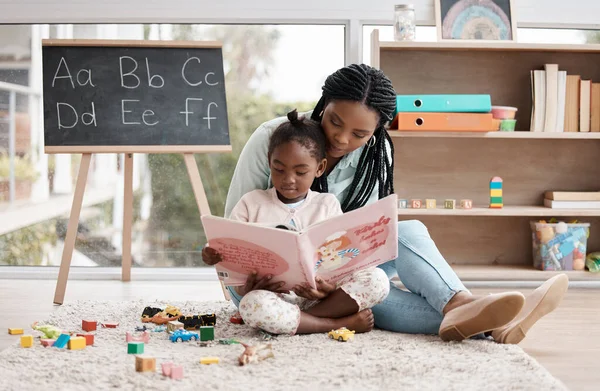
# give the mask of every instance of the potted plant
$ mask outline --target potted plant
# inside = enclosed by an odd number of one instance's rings
[[[23,156],[15,156],[14,160],[15,176],[15,200],[27,199],[30,197],[32,184],[37,179],[39,175],[27,155]],[[10,157],[6,154],[0,154],[0,201],[8,201],[10,196],[9,180],[10,170]]]

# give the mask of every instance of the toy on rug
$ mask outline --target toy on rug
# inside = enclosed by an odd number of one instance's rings
[[[83,337],[74,336],[76,337],[71,337],[68,342],[68,349],[71,350],[81,350],[85,348],[86,346],[86,339]]]
[[[140,342],[149,343],[150,337],[150,335],[148,331],[144,331],[141,336],[135,336],[130,333],[131,332],[126,332],[126,342]]]
[[[20,343],[21,347],[26,348],[32,347],[33,345],[33,336],[29,335],[24,335],[20,337]]]
[[[200,360],[200,364],[207,365],[214,364],[218,364],[220,360],[219,359],[218,357],[202,357]]]
[[[183,366],[179,365],[175,365],[171,362],[166,362],[161,364],[162,375],[168,377],[172,379],[179,380],[183,378]]]
[[[105,323],[100,323],[103,328],[117,328],[119,324],[118,322],[103,322]]]
[[[145,346],[143,342],[135,341],[137,342],[128,342],[128,346],[127,353],[130,354],[143,354],[144,352],[144,348]]]
[[[272,334],[261,329],[259,329],[259,333],[260,333],[263,340],[271,340],[276,339],[276,335]]]
[[[90,346],[94,344],[94,334],[87,333],[83,334],[81,333],[75,334],[79,337],[82,337],[86,339],[86,346]]]
[[[12,335],[20,335],[24,334],[24,330],[21,328],[9,328],[8,331],[9,334]]]
[[[274,357],[271,344],[262,344],[255,346],[251,346],[244,343],[239,343],[245,348],[243,353],[239,357],[239,365],[241,366],[255,362],[261,361],[268,358]]]
[[[135,331],[140,332],[144,332],[149,330],[149,328],[145,325],[141,326],[143,327],[137,326],[135,327]]]
[[[234,315],[230,317],[230,322],[234,324],[240,324],[240,325],[244,324],[244,322],[239,311],[234,314]]]
[[[146,307],[143,312],[142,316],[141,321],[145,323],[151,322],[159,325],[166,324],[171,321],[176,320],[182,315],[179,309],[173,306],[168,306],[163,310],[156,308],[150,307]],[[159,312],[155,312],[156,310],[160,310]]]
[[[204,326],[214,326],[216,323],[217,317],[216,319],[216,314],[203,314],[201,315],[191,315],[181,316],[177,321],[181,322],[186,330],[197,329]]]
[[[183,329],[185,325],[177,320],[174,321],[172,321],[168,322],[167,327],[167,331],[168,333],[172,333],[179,329]]]
[[[230,339],[219,339],[218,342],[219,344],[228,345],[236,344],[240,344],[240,342],[232,338],[228,338]]]
[[[156,359],[153,357],[145,355],[139,355],[137,356],[136,357],[136,361],[135,365],[137,373],[138,372],[155,372],[156,370]]]
[[[198,333],[188,331],[183,329],[180,329],[173,332],[169,338],[172,342],[180,342],[193,340],[196,341],[200,338]]]
[[[329,338],[334,339],[336,339],[341,342],[346,342],[350,340],[353,340],[354,338],[355,331],[351,331],[346,328],[347,327],[343,327],[336,330],[331,330],[328,334]]]
[[[201,341],[207,341],[214,340],[214,326],[201,326],[199,332],[200,330],[200,337]]]
[[[38,327],[38,322],[34,322],[31,326],[32,329],[42,332],[44,335],[44,339],[56,339],[60,336],[61,332],[57,327],[50,325],[39,325]]]
[[[161,325],[156,327],[151,331],[156,332],[163,332],[167,330],[167,327],[163,325]]]
[[[93,331],[97,330],[97,326],[98,322],[94,320],[82,320],[82,329],[87,332]]]

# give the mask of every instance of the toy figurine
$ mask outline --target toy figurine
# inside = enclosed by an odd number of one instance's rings
[[[239,343],[245,348],[244,352],[240,355],[239,360],[240,367],[241,366],[254,362],[257,362],[274,356],[271,344],[262,344],[255,346],[250,346],[243,343]]]
[[[157,309],[152,309],[152,311],[147,311],[150,307],[146,307],[142,316],[142,322],[146,323],[151,322],[159,325],[166,324],[170,321],[177,320],[182,315],[179,309],[175,307],[171,306],[167,306],[163,311],[156,313],[149,318],[145,313],[151,313]]]
[[[60,336],[61,332],[57,327],[50,325],[43,325],[37,326],[38,322],[34,322],[31,326],[32,329],[39,331],[43,333],[45,337],[45,339],[56,339]]]

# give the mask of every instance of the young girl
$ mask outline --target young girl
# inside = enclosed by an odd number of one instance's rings
[[[358,272],[340,281],[334,286],[316,278],[319,288],[315,290],[307,286],[296,286],[291,293],[278,291],[284,283],[270,284],[271,275],[263,276],[257,282],[254,274],[243,287],[228,287],[245,323],[275,334],[287,334],[325,332],[335,328],[346,327],[357,332],[366,332],[372,329],[374,322],[370,308],[382,301],[389,292],[389,283],[386,275],[381,269],[373,268]],[[273,188],[266,190],[255,190],[245,194],[231,211],[230,218],[247,222],[285,224],[301,229],[325,219],[342,214],[340,203],[333,194],[312,192],[310,188],[314,180],[326,171],[326,142],[324,133],[317,122],[302,117],[294,110],[288,114],[288,121],[278,126],[271,136],[268,147],[268,156]],[[213,249],[206,247],[202,253],[204,262],[212,266],[221,260],[221,256]],[[330,311],[332,302],[336,304],[336,311]],[[324,300],[330,301],[326,308],[322,304]]]

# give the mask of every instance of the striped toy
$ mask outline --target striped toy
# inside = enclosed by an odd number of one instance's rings
[[[490,208],[503,208],[503,200],[502,189],[503,181],[501,177],[495,176],[490,181]]]

